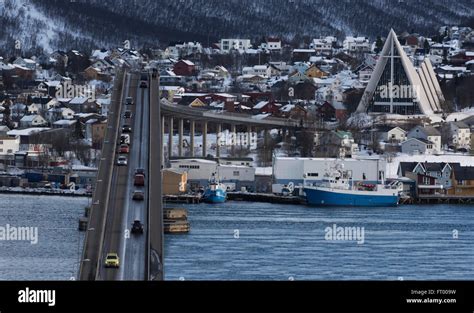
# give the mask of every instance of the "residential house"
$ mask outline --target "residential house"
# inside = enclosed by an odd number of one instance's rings
[[[335,101],[331,102],[326,101],[317,109],[319,114],[324,121],[344,120],[347,116],[347,110],[343,103]]]
[[[23,116],[20,120],[20,127],[25,128],[46,126],[48,123],[42,116],[37,114],[32,114],[34,115],[27,115]]]
[[[76,97],[74,98],[68,102],[67,106],[75,112],[78,113],[82,113],[97,112],[98,107],[97,102],[87,97]]]
[[[323,71],[316,66],[317,65],[313,64],[305,71],[305,75],[309,78],[320,78],[327,77],[329,74],[324,71]]]
[[[273,101],[261,101],[254,105],[251,111],[255,114],[278,114],[280,107],[278,104]]]
[[[103,141],[105,136],[105,132],[107,127],[107,120],[99,121],[101,120],[96,119],[92,119],[85,122],[85,137],[92,142],[92,147],[96,149],[100,149],[102,146]]]
[[[37,65],[35,61],[27,58],[18,57],[18,58],[14,60],[12,64],[18,65],[22,67],[26,68],[32,71],[35,71]]]
[[[432,126],[423,126],[417,125],[407,133],[407,138],[410,139],[412,138],[423,139],[432,143],[432,147],[428,149],[434,153],[441,153],[442,149],[441,148],[441,133],[437,129]],[[413,141],[411,144],[416,145]]]
[[[381,139],[386,142],[390,142],[399,143],[405,141],[407,137],[407,132],[403,129],[399,127],[395,127],[383,132],[382,133],[382,137]]]
[[[350,54],[353,53],[357,53],[370,52],[371,48],[371,45],[367,37],[358,37],[348,36],[344,39],[343,44],[343,51]]]
[[[261,47],[262,49],[266,49],[270,51],[280,51],[281,49],[281,39],[273,37],[268,37],[267,39],[266,37],[266,42],[262,43]]]
[[[74,116],[75,112],[72,110],[66,107],[53,107],[46,111],[45,116],[47,120],[51,123],[56,122],[54,121],[66,119],[69,120],[74,118]]]
[[[401,143],[401,149],[402,153],[413,154],[433,154],[437,153],[437,149],[436,151],[434,143],[428,140],[421,138],[411,138]]]
[[[40,114],[42,109],[42,108],[41,104],[35,103],[33,103],[29,105],[27,109],[28,110],[28,114]]]
[[[471,145],[471,134],[470,127],[465,123],[461,121],[458,121],[454,122],[449,122],[449,129],[450,133],[451,143],[454,147],[458,149],[461,148],[470,149]]]
[[[333,47],[333,43],[337,42],[336,41],[336,38],[331,36],[324,37],[326,38],[313,39],[309,46],[309,48],[314,49],[317,54],[320,55],[332,56]]]
[[[470,196],[470,197],[474,196],[474,167],[463,166],[459,165],[454,165],[452,173],[452,183],[453,187],[447,193],[460,196]]]
[[[196,67],[194,63],[188,60],[181,60],[176,63],[175,63],[173,67],[173,71],[176,75],[183,76],[192,76],[196,75]]]
[[[55,128],[62,128],[71,129],[71,130],[75,128],[75,123],[76,125],[77,120],[71,119],[61,119],[63,120],[58,120],[54,122],[53,121],[52,127]]]

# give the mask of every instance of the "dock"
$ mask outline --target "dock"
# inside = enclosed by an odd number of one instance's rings
[[[416,204],[474,204],[474,196],[453,195],[435,194],[433,195],[418,195],[418,197],[414,199],[413,203]]]
[[[188,204],[196,204],[201,202],[201,195],[199,194],[185,194],[181,195],[163,195],[163,203]]]
[[[306,204],[306,200],[304,198],[297,196],[287,196],[264,193],[235,192],[227,192],[227,199],[230,200],[237,201],[260,202],[264,202],[286,204]]]

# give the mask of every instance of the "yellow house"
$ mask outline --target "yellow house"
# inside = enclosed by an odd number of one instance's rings
[[[187,173],[183,171],[184,172],[168,169],[164,169],[162,172],[162,179],[163,177],[162,186],[164,195],[177,195],[186,192],[187,188]]]
[[[328,74],[320,69],[314,64],[313,63],[305,72],[306,76],[310,78],[320,78],[328,76]]]
[[[196,99],[192,101],[189,105],[191,107],[206,107],[207,105],[198,98],[196,98]]]

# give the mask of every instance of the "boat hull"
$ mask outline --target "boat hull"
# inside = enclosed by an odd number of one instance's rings
[[[308,205],[319,206],[344,206],[367,207],[377,207],[396,206],[398,205],[399,197],[397,192],[383,194],[379,194],[375,191],[370,192],[364,191],[355,191],[339,190],[324,188],[313,187],[311,188],[304,188]]]
[[[218,189],[216,190],[206,190],[203,195],[203,201],[207,203],[224,203],[226,200],[227,196],[225,191]]]

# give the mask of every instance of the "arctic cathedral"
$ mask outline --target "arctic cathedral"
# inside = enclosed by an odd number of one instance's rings
[[[437,113],[441,113],[441,104],[444,100],[442,92],[429,58],[425,58],[420,67],[416,69],[405,53],[399,42],[393,28],[389,33],[375,68],[356,111],[360,113],[365,112],[371,114],[425,115],[432,115]]]

